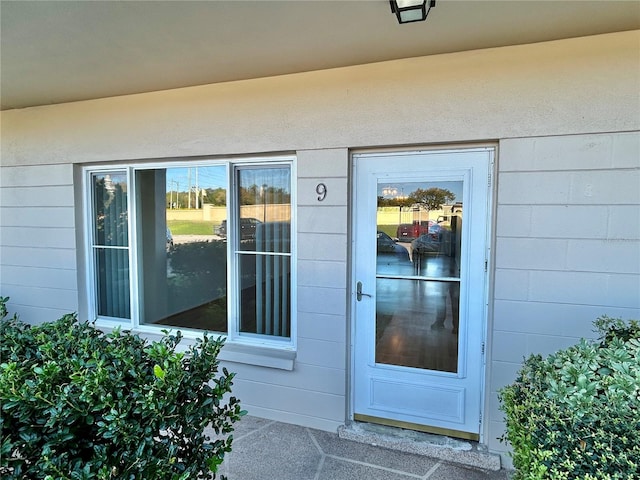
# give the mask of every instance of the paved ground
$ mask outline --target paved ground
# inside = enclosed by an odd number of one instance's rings
[[[245,417],[236,426],[232,453],[226,457],[220,471],[231,480],[405,480],[411,479],[432,480],[506,480],[510,477],[505,470],[487,471],[468,468],[424,456],[396,451],[339,438],[337,434],[251,417]]]

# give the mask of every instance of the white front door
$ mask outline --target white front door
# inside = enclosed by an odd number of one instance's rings
[[[482,402],[484,363],[484,339],[486,322],[490,184],[494,148],[475,148],[469,149],[368,154],[354,154],[353,271],[353,406],[355,419],[393,425],[473,439],[479,439]]]

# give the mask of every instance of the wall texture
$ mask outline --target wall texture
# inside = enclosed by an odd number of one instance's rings
[[[496,392],[499,388],[512,381],[524,357],[536,353],[547,354],[576,343],[580,337],[593,337],[592,321],[604,314],[626,318],[640,318],[640,133],[631,133],[542,137],[503,140],[500,145],[495,242],[495,281],[491,363],[489,368],[490,412],[489,445],[494,449],[505,449],[496,440],[503,428]]]
[[[638,129],[638,47],[639,31],[536,44],[419,58],[268,78],[2,112],[2,165],[41,165],[215,154],[265,152],[496,139],[592,132],[612,132]]]
[[[85,312],[82,259],[75,249],[82,241],[81,200],[77,187],[79,166],[88,163],[214,155],[289,152],[297,153],[298,223],[298,354],[293,372],[235,364],[237,392],[254,413],[329,430],[344,422],[348,406],[348,367],[349,149],[491,141],[499,141],[490,330],[487,363],[487,414],[485,442],[496,451],[505,448],[495,440],[502,428],[495,391],[513,378],[521,357],[530,352],[550,352],[590,333],[590,321],[600,314],[639,316],[640,182],[640,31],[593,37],[412,59],[308,73],[2,112],[0,187],[0,294],[11,297],[10,308],[32,323],[52,319],[71,310]],[[319,209],[314,196],[317,182],[325,182],[331,194]]]

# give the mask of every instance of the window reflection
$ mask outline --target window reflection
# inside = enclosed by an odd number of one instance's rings
[[[93,223],[94,234],[93,241],[93,248],[96,279],[96,299],[97,315],[115,318],[130,318],[128,227],[128,188],[126,174],[121,173],[92,174],[92,196],[94,216]]]
[[[416,182],[378,185],[377,232],[378,239],[377,252],[377,274],[407,275],[407,264],[403,258],[407,254],[412,266],[412,275],[460,277],[460,265],[463,203],[462,204],[463,181],[446,181],[444,182]],[[443,257],[436,262],[432,259]]]
[[[128,198],[126,174],[99,174],[93,175],[94,189],[93,193],[95,217],[94,228],[94,240],[96,245],[107,246],[128,246]]]
[[[246,168],[237,170],[239,188],[238,192],[239,214],[239,249],[247,251],[280,252],[290,252],[290,236],[287,232],[291,217],[290,169],[280,167],[278,168]],[[262,231],[261,243],[256,246],[256,235]]]
[[[376,350],[376,362],[380,363],[456,373],[458,360],[459,304],[460,288],[463,202],[463,181],[439,181],[435,182],[412,182],[378,185],[377,231]]]
[[[227,192],[226,166],[217,166],[149,169],[135,172],[139,197],[138,234],[141,239],[139,250],[141,261],[142,323],[155,324],[220,332],[227,332],[227,253],[225,229]]]
[[[458,355],[459,285],[455,282],[447,282],[378,278],[376,289],[376,341],[375,358],[377,363],[457,373]]]
[[[239,229],[236,240],[240,287],[240,332],[267,335],[289,338],[291,325],[291,228],[291,176],[289,167],[247,167],[237,169],[239,216],[238,221]]]

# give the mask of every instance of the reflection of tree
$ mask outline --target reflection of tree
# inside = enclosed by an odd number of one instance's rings
[[[427,210],[439,210],[443,205],[454,201],[456,197],[454,193],[446,189],[435,187],[430,188],[424,189],[418,188],[407,196],[401,196],[390,198],[386,198],[383,196],[378,196],[378,207],[388,206],[397,207],[410,207],[418,204]]]
[[[454,193],[446,189],[442,189],[437,187],[433,187],[426,189],[421,189],[419,188],[410,194],[408,198],[412,204],[418,204],[425,208],[427,211],[435,210],[439,210],[443,205],[454,201],[456,197]]]
[[[378,196],[378,203],[377,203],[379,207],[384,207],[388,206],[393,207],[408,207],[412,206],[415,202],[408,197],[402,197],[386,198],[383,196]]]
[[[248,187],[239,187],[240,204],[243,205],[270,204],[285,204],[290,203],[290,194],[288,190],[284,188],[271,186],[259,186],[255,184]]]
[[[226,206],[226,188],[219,187],[217,188],[208,188],[201,192],[202,204],[210,204],[216,206]],[[170,191],[165,194],[167,206],[171,207],[173,202],[175,208],[185,208],[189,203],[189,193],[186,191]],[[193,197],[196,194],[194,190],[191,194],[193,204],[195,205],[195,201]]]
[[[206,189],[206,195],[207,203],[217,206],[226,206],[226,188],[216,188],[214,189]]]
[[[239,192],[241,205],[273,204],[286,203],[290,203],[290,194],[286,188],[269,186],[265,187],[253,184],[249,187],[240,187]],[[216,206],[226,206],[227,202],[227,189],[221,187],[217,188],[209,188],[205,189],[204,198],[204,203],[210,204]],[[188,203],[188,193],[182,191],[178,192],[166,192],[166,204],[170,206],[172,201],[177,205],[184,208]]]
[[[114,182],[109,174],[102,177],[95,177],[95,185],[96,245],[121,246],[126,246],[128,243],[128,213],[127,202],[126,183]]]

